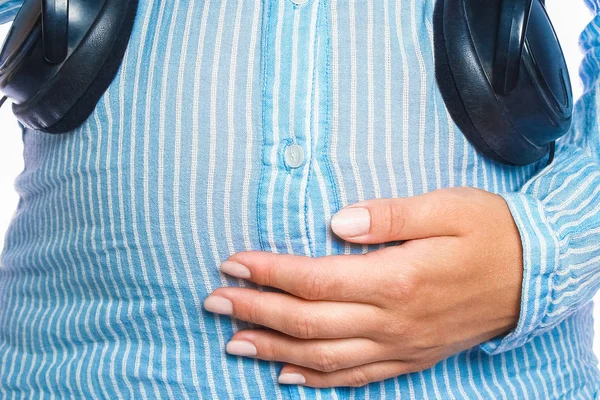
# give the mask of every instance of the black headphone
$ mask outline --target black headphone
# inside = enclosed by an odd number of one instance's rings
[[[446,105],[454,121],[472,144],[483,154],[502,163],[514,165],[528,165],[541,159],[550,153],[549,163],[553,158],[555,141],[570,129],[573,104],[571,84],[564,56],[542,0],[437,0],[434,15],[434,36],[437,81]]]
[[[13,112],[23,125],[32,129],[53,133],[67,132],[80,126],[89,116],[116,75],[121,63],[130,37],[139,0],[25,0],[11,27],[0,55],[0,91],[13,102]]]
[[[555,140],[566,133],[570,127],[572,111],[572,93],[566,63],[556,35],[541,0],[437,0],[434,15],[434,30],[436,77],[445,103],[454,121],[478,151],[500,162],[515,165],[527,165],[553,154]],[[89,116],[117,73],[132,31],[138,0],[26,0],[15,20],[0,54],[0,89],[13,103],[13,111],[22,124],[30,128],[52,133],[67,132],[81,125]]]

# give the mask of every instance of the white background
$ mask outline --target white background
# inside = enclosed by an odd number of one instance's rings
[[[8,102],[0,111],[0,135],[1,139],[0,150],[0,249],[4,242],[4,233],[7,228],[18,201],[18,196],[15,192],[13,186],[14,179],[23,169],[21,136]],[[579,34],[591,19],[591,15],[585,6],[583,0],[547,0],[548,9],[560,39],[568,62],[575,95],[579,96],[582,91],[582,86],[578,76],[579,65],[583,56],[579,50],[578,41]],[[596,310],[595,315],[596,341],[595,346],[596,354],[600,355],[600,305]],[[0,26],[0,38],[4,38],[9,26]],[[600,294],[596,299],[597,303],[600,298]]]

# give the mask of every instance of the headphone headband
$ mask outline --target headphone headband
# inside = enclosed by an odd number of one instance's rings
[[[525,45],[526,34],[533,0],[503,0],[501,7],[500,19],[496,41],[496,49],[494,62],[493,79],[493,85],[497,93],[502,94],[507,94],[514,90],[518,83],[518,79],[521,66],[523,50]]]
[[[69,0],[42,0],[42,36],[44,52],[44,56],[47,61],[53,64],[58,64],[66,59],[68,51]]]

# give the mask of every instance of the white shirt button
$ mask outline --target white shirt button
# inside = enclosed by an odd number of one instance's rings
[[[291,0],[294,4],[298,5],[302,5],[308,2],[308,0]]]
[[[303,149],[300,145],[296,144],[292,144],[286,148],[285,153],[285,162],[289,168],[296,168],[300,166],[304,163],[304,153]]]

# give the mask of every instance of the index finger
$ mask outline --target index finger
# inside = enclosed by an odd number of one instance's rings
[[[277,254],[266,252],[241,252],[233,255],[219,267],[221,271],[230,275],[249,280],[258,284],[278,288],[291,294],[309,300],[348,301],[371,304],[380,282],[384,279],[382,271],[383,267],[377,257],[373,257],[368,254],[360,255],[338,255],[315,258],[304,256]]]

